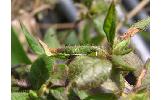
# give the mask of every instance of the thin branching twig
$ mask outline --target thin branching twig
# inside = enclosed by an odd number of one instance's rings
[[[120,22],[117,26],[116,32],[117,31],[118,33],[118,30],[122,27],[124,23],[128,21],[128,20],[132,18],[140,12],[149,2],[149,0],[142,0],[138,5],[125,16],[125,20]]]

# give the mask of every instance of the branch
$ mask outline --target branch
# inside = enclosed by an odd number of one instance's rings
[[[128,21],[128,20],[132,18],[140,12],[149,2],[149,0],[142,0],[136,7],[125,16],[125,20],[120,22],[117,26],[117,30],[116,28],[117,31],[122,27],[124,23]]]

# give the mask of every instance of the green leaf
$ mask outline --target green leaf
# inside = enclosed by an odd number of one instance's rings
[[[11,26],[11,63],[12,65],[19,64],[30,64],[31,62],[27,56],[19,40],[17,36],[17,34],[13,28]]]
[[[57,38],[56,33],[54,29],[50,28],[51,29],[48,29],[44,37],[44,41],[48,46],[48,47],[52,48],[56,48],[60,47],[60,44]]]
[[[82,56],[80,57],[76,57],[73,62],[70,63],[69,68],[69,78],[74,82],[72,83],[74,87],[76,87],[80,89],[89,89],[94,88],[100,85],[109,78],[112,66],[112,65],[109,60],[104,59],[94,58],[86,56]]]
[[[117,66],[120,70],[135,71],[133,72],[137,78],[140,74],[141,70],[143,66],[143,62],[142,61],[135,53],[131,52],[130,53],[120,56],[121,55],[116,56],[118,55],[112,55],[112,61],[115,66],[116,64],[116,68]]]
[[[118,100],[117,96],[112,93],[101,93],[103,94],[98,94],[90,96],[83,100]]]
[[[84,44],[89,44],[89,43],[91,39],[90,35],[90,31],[91,25],[89,24],[91,24],[89,20],[88,19],[83,28],[82,35],[82,39]]]
[[[94,18],[93,21],[94,27],[97,32],[101,35],[105,35],[104,36],[106,35],[103,29],[103,25],[104,21],[103,17],[96,17],[98,18]]]
[[[112,81],[111,79],[107,79],[101,86],[101,89],[105,91],[103,92],[110,93],[114,93],[115,94],[119,92],[119,89],[116,83],[117,82]]]
[[[128,47],[130,43],[130,39],[125,39],[127,40],[123,40],[114,46],[113,50],[113,54],[116,55],[124,55],[129,53],[133,50]]]
[[[71,100],[80,100],[79,96],[77,94],[74,90],[75,89],[71,89],[69,90],[68,99]]]
[[[74,90],[77,95],[78,95],[81,100],[82,100],[88,97],[89,95],[89,93],[87,91],[75,89],[76,90]]]
[[[73,31],[72,31],[67,34],[69,34],[65,41],[65,45],[78,45],[79,43],[79,41],[77,37],[75,32]]]
[[[57,49],[57,53],[61,53],[69,55],[85,55],[94,56],[103,57],[103,58],[109,55],[106,51],[104,47],[98,46],[67,46],[64,48],[59,48]],[[96,53],[93,55],[91,55],[91,53]]]
[[[51,57],[49,57],[45,55],[42,55],[32,64],[29,75],[29,79],[33,88],[35,89],[39,89],[43,83],[45,83],[47,79],[48,79],[50,75],[52,70],[52,66],[54,62],[55,59]]]
[[[115,4],[116,3],[112,2],[108,10],[107,15],[104,22],[103,29],[106,34],[107,39],[108,43],[110,43],[111,48],[112,47],[114,42],[115,35],[116,25],[116,15]]]
[[[11,95],[11,100],[29,100],[29,98],[28,93],[24,92],[12,92]]]
[[[106,0],[94,0],[94,1],[91,6],[90,11],[89,9],[90,14],[94,15],[95,14],[96,15],[97,14],[98,15],[103,13],[106,12],[107,8],[107,2],[104,1]],[[97,16],[97,17],[98,17],[99,16]]]
[[[75,58],[68,66],[70,70],[69,69],[69,73],[68,77],[71,81],[72,80],[81,73],[84,68],[88,68],[94,63],[88,59],[90,57],[85,56],[87,57],[81,56],[79,56]],[[82,66],[85,65],[87,66]]]
[[[150,17],[148,17],[138,22],[134,23],[131,27],[136,28],[143,30],[144,30],[149,26],[150,22]]]
[[[95,45],[99,45],[102,41],[104,39],[104,35],[98,35],[94,37],[91,39],[91,44]]]
[[[67,65],[63,64],[57,64],[59,65],[55,65],[53,69],[54,69],[53,73],[54,75],[53,79],[55,76],[55,79],[61,79],[66,77],[67,75],[67,69],[68,71]]]
[[[121,70],[128,71],[134,71],[135,70],[134,66],[132,66],[129,64],[128,64],[126,60],[124,60],[122,56],[113,55],[112,57],[112,61],[115,66]]]
[[[122,57],[125,62],[126,60],[126,63],[133,67],[134,65],[135,71],[133,72],[136,77],[138,77],[140,75],[141,71],[142,67],[143,69],[144,64],[140,57],[136,54],[132,52],[131,52],[127,54]]]
[[[29,93],[30,99],[34,100],[38,100],[38,96],[36,92],[32,90],[30,90]]]
[[[146,91],[139,93],[132,93],[127,96],[128,97],[121,98],[121,100],[150,100],[149,97],[149,93]]]
[[[50,89],[50,93],[53,97],[54,100],[56,99],[57,100],[68,100],[68,98],[66,94],[65,93],[65,89],[61,87],[61,88],[54,89]]]
[[[22,30],[25,35],[27,41],[29,45],[33,52],[39,55],[44,54],[44,50],[43,49],[37,40],[37,39],[34,38],[28,31],[25,26],[21,21],[20,24]]]
[[[52,86],[57,86],[55,87],[60,86],[65,86],[65,82],[67,78],[68,72],[68,67],[66,65],[62,64],[57,64],[59,65],[53,65],[53,71],[48,80],[47,83],[52,84]]]
[[[71,56],[82,56],[86,55],[89,56],[102,58],[106,58],[110,56],[109,54],[104,47],[100,46],[67,46],[63,48],[52,48],[51,47],[50,52],[49,51],[48,53],[49,49],[47,49],[46,55],[51,56],[51,55],[57,58],[64,59],[66,59]]]
[[[111,79],[113,83],[114,81],[114,85],[116,85],[118,89],[117,88],[115,92],[114,90],[114,93],[119,94],[122,92],[125,86],[124,82],[125,84],[124,78],[121,73],[119,69],[117,69],[114,67],[113,66],[111,73]]]

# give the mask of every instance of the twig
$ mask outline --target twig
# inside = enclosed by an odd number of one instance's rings
[[[120,22],[117,26],[116,31],[116,32],[122,27],[124,23],[128,21],[128,20],[132,18],[142,10],[149,2],[149,0],[142,0],[136,7],[125,16],[125,20]]]
[[[142,0],[130,13],[125,17],[128,19],[130,19],[142,10],[149,2],[149,0]]]
[[[123,36],[119,36],[123,38],[121,39],[127,39],[134,36],[134,35],[140,31],[144,30],[148,27],[150,22],[150,18],[148,16],[147,18],[135,23],[129,28],[127,32],[125,32]]]
[[[123,39],[121,40],[125,39],[125,40],[129,38],[129,37],[133,37],[135,34],[136,33],[140,31],[140,29],[132,27],[133,28],[129,28],[127,32],[123,33],[125,34],[119,37]]]
[[[135,89],[139,88],[141,86],[143,78],[144,78],[147,72],[146,68],[143,68],[139,77],[138,78],[137,82],[135,86]]]
[[[45,4],[40,6],[36,8],[35,7],[35,11],[34,9],[30,14],[32,16],[33,16],[39,12],[45,10],[46,9],[50,9],[52,7],[49,5]]]
[[[150,61],[149,57],[145,64],[142,70],[141,69],[141,73],[140,76],[139,76],[136,84],[134,90],[140,89],[138,88],[141,87],[143,79],[144,79],[146,75],[149,71]]]
[[[81,20],[71,23],[64,23],[50,24],[39,24],[39,27],[44,28],[49,28],[50,27],[56,29],[73,29],[77,27]]]
[[[50,27],[56,29],[74,29],[72,28],[76,27],[74,23],[58,23],[56,24],[40,24],[38,25],[42,28],[49,28]]]

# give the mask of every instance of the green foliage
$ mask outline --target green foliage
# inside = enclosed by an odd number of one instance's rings
[[[108,80],[112,83],[110,85],[108,88],[112,91],[114,92],[112,93],[120,94],[123,90],[125,86],[124,84],[124,82],[125,84],[124,79],[122,75],[120,70],[115,68],[116,67],[113,67],[111,73],[110,80]],[[113,85],[115,89],[114,89],[111,87],[110,86],[112,85]]]
[[[12,65],[19,64],[30,64],[31,62],[27,56],[24,50],[23,49],[23,48],[17,36],[16,32],[12,27],[11,29],[11,50],[12,48],[11,55],[11,63]]]
[[[148,92],[144,91],[145,92],[136,93],[132,93],[127,96],[127,97],[120,99],[123,100],[149,100],[149,96]]]
[[[67,46],[63,48],[59,48],[57,52],[60,53],[68,55],[85,55],[94,56],[105,57],[105,59],[108,54],[105,49],[105,48],[98,46]],[[54,54],[56,53],[55,51]]]
[[[35,53],[39,55],[43,54],[44,52],[43,48],[41,46],[37,40],[30,34],[22,22],[20,22],[21,28],[23,32],[25,35],[27,41],[30,47],[33,51]]]
[[[44,41],[50,48],[54,47],[52,48],[56,48],[60,47],[60,44],[57,38],[55,30],[54,31],[51,27],[51,29],[48,29],[44,37]]]
[[[94,45],[99,45],[102,41],[104,38],[104,36],[103,35],[100,35],[96,36],[92,38],[90,43]]]
[[[112,55],[112,62],[115,63],[113,64],[118,66],[116,67],[122,70],[134,71],[135,75],[135,76],[139,76],[141,69],[142,71],[143,62],[141,60],[135,53],[131,52],[130,53],[123,55]]]
[[[29,75],[29,79],[33,88],[35,89],[39,89],[42,84],[46,82],[46,81],[49,77],[52,70],[52,66],[54,62],[54,58],[46,56],[47,55],[42,55],[32,64],[31,69]]]
[[[149,26],[150,22],[150,17],[147,17],[147,18],[133,24],[131,27],[136,28],[143,30],[144,30]]]
[[[53,73],[54,75],[52,76],[55,76],[51,78],[56,79],[62,79],[66,77],[67,77],[67,73],[68,67],[64,64],[58,64],[60,65],[56,65],[52,68],[54,69]]]
[[[56,89],[51,89],[50,91],[51,95],[52,93],[53,99],[60,100],[68,100],[68,96],[66,95],[64,91],[66,90],[63,88],[58,88]]]
[[[105,33],[103,29],[104,23],[103,25],[104,21],[102,17],[100,18],[101,17],[97,18],[94,18],[93,21],[94,27],[99,34],[105,36]]]
[[[93,58],[84,56],[82,57],[77,57],[69,66],[69,79],[70,77],[73,83],[74,87],[76,87],[80,89],[88,89],[96,87],[101,84],[107,79],[109,78],[112,66],[112,64],[110,62],[103,59],[102,60],[97,58]]]
[[[86,54],[91,52],[95,52],[95,49],[93,48],[89,48],[89,46],[66,46],[64,52],[62,53],[73,54]],[[75,48],[74,49],[74,47],[75,47]]]
[[[83,33],[82,37],[84,42],[84,44],[89,44],[90,42],[90,38],[91,40],[90,35],[90,31],[91,25],[87,22],[89,22],[88,19],[86,24],[85,22],[85,26],[84,24],[82,35]]]
[[[65,45],[72,45],[70,46],[78,45],[79,44],[79,40],[78,40],[75,32],[73,31],[72,31],[68,33],[68,36],[65,41]]]
[[[35,100],[39,99],[38,98],[38,96],[36,92],[32,90],[31,91],[30,89],[29,94],[30,99]]]
[[[127,62],[123,57],[124,56],[119,56],[113,55],[112,58],[112,62],[113,62],[115,66],[119,66],[117,68],[121,69],[121,70],[134,71],[136,69],[128,63]]]
[[[93,14],[98,15],[103,13],[106,12],[107,8],[107,4],[106,4],[105,0],[93,0],[93,2],[89,11],[93,16]],[[96,3],[95,4],[95,2],[96,2]]]
[[[87,91],[83,90],[73,89],[80,99],[82,100],[86,98],[90,95]]]
[[[29,93],[23,92],[13,92],[11,95],[11,100],[30,100],[28,94]]]
[[[115,4],[116,3],[112,2],[108,10],[107,15],[105,19],[103,29],[106,34],[107,40],[109,44],[110,42],[111,48],[113,45],[115,36],[116,24],[116,13]]]
[[[129,53],[133,50],[129,48],[128,47],[130,43],[130,39],[125,39],[127,40],[124,40],[115,45],[113,49],[113,54],[116,55],[124,55]]]
[[[115,95],[112,93],[101,93],[103,94],[98,94],[90,96],[84,99],[85,100],[118,100],[116,95]]]
[[[123,55],[122,58],[127,64],[128,65],[132,66],[135,70],[134,72],[133,72],[136,77],[138,77],[140,74],[140,70],[141,72],[142,68],[144,65],[142,61],[135,53],[131,52],[130,53]]]

